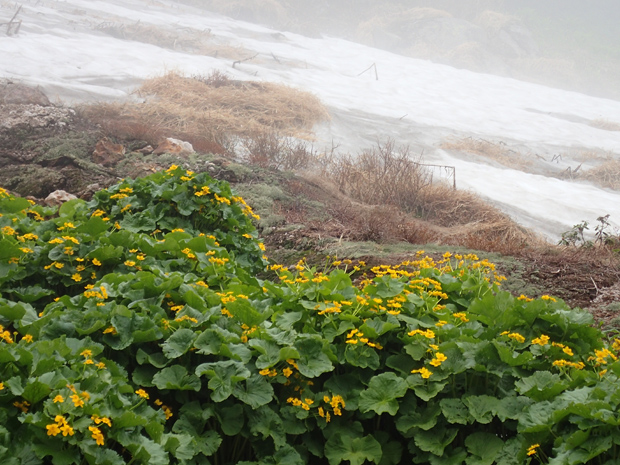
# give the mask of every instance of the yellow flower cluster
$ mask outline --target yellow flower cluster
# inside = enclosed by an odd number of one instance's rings
[[[53,423],[46,425],[47,433],[48,436],[56,436],[62,432],[62,436],[72,436],[75,434],[74,429],[70,426],[66,420],[63,415],[56,415]]]
[[[537,454],[537,449],[540,448],[540,444],[534,444],[530,446],[527,451],[527,455],[530,456]]]
[[[204,186],[199,190],[197,190],[194,194],[195,196],[199,197],[207,195],[211,192],[208,186]],[[197,189],[196,186],[195,188]]]
[[[208,261],[214,264],[221,265],[225,265],[229,260],[228,258],[224,258],[210,257]]]
[[[453,317],[458,319],[462,322],[465,323],[470,321],[467,317],[465,313],[461,312],[457,312],[452,314]]]
[[[266,368],[259,371],[259,374],[263,376],[273,377],[277,376],[278,373],[276,369],[275,368],[273,369]]]
[[[524,343],[525,339],[521,334],[513,332],[505,331],[500,334],[500,336],[507,336],[507,337],[516,341],[520,343]]]
[[[550,339],[549,336],[543,334],[538,337],[532,340],[532,344],[537,345],[544,346],[548,344],[549,344]]]
[[[553,362],[552,365],[560,368],[565,367],[572,367],[577,369],[581,369],[585,368],[585,364],[582,362],[573,362],[563,359],[558,359]]]
[[[232,204],[231,203],[231,200],[225,197],[220,196],[216,193],[214,193],[215,200],[216,200],[220,203],[224,203],[228,205]]]
[[[12,336],[10,332],[7,330],[1,325],[0,326],[0,339],[9,344],[12,344],[14,341]]]
[[[619,360],[609,349],[603,348],[605,349],[595,350],[595,357],[590,356],[587,361],[594,361],[596,366],[607,364],[607,359],[610,358],[615,361]]]
[[[196,259],[196,256],[191,249],[187,248],[185,248],[180,252],[186,255],[188,259]]]
[[[242,207],[242,210],[245,215],[253,218],[258,221],[259,219],[260,221],[260,216],[254,213],[252,209],[245,201],[242,197],[234,196],[231,199],[233,202],[240,203]]]
[[[411,373],[416,374],[414,373],[418,373],[423,377],[421,378],[428,379],[432,374],[432,372],[426,368],[424,367],[421,368],[412,370]]]
[[[303,400],[296,398],[290,397],[287,399],[287,403],[290,403],[295,406],[298,406],[307,411],[310,410],[310,405],[314,403],[313,399],[307,398]]]
[[[430,329],[424,330],[416,329],[409,332],[408,335],[413,337],[414,336],[418,334],[422,335],[427,338],[430,339],[434,339],[435,337],[435,333],[431,330]]]
[[[356,344],[365,345],[380,350],[384,348],[378,343],[369,341],[360,330],[356,328],[347,333],[345,343],[349,344],[358,345]]]

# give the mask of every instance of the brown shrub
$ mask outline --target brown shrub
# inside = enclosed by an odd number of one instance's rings
[[[293,171],[307,168],[317,160],[317,154],[310,148],[306,142],[296,139],[282,136],[274,132],[269,133],[262,133],[252,137],[247,137],[242,139],[241,144],[245,150],[245,157],[250,164],[273,169]]]
[[[417,197],[419,192],[430,183],[430,173],[418,162],[412,160],[408,147],[396,147],[394,141],[389,139],[384,143],[379,143],[375,146],[362,152],[356,156],[346,155],[335,157],[325,167],[327,176],[339,187],[340,191],[358,201],[371,205],[392,205],[409,212],[415,210],[417,203]]]

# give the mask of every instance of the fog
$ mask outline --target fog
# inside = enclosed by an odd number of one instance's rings
[[[614,89],[580,78],[581,67],[574,65],[571,81],[552,68],[545,79],[519,75],[511,66],[521,63],[547,63],[539,57],[561,52],[570,42],[554,35],[556,46],[537,38],[543,26],[529,26],[527,14],[513,20],[503,2],[488,1],[470,2],[435,1],[431,10],[422,2],[319,1],[312,4],[293,1],[281,4],[273,0],[186,0],[182,3],[163,0],[25,0],[19,16],[23,23],[18,34],[0,37],[0,76],[40,86],[51,99],[64,103],[118,99],[135,99],[134,89],[145,79],[173,70],[193,76],[219,70],[234,79],[279,82],[314,93],[328,107],[332,120],[316,127],[315,150],[327,150],[334,145],[352,154],[390,136],[399,145],[407,145],[427,162],[456,167],[456,186],[478,193],[521,223],[555,240],[572,226],[585,220],[593,224],[600,215],[611,214],[611,223],[620,225],[620,192],[582,174],[618,162],[620,141],[620,99],[611,99]],[[506,160],[447,148],[446,141],[486,141],[508,150]],[[460,45],[444,24],[457,25],[482,45]],[[408,39],[411,50],[397,50],[403,43],[380,44],[376,41],[393,39],[377,30]],[[9,1],[0,3],[0,22],[13,16],[17,6]],[[351,41],[367,22],[379,23],[368,36]],[[455,62],[468,56],[483,57],[467,66]],[[590,21],[603,31],[604,16],[593,15]],[[527,12],[536,11],[536,1],[518,3]],[[586,24],[575,8],[567,18]],[[519,56],[518,51],[528,47],[534,58]],[[252,19],[254,23],[233,20],[229,16]],[[488,38],[493,25],[497,26],[494,40]],[[457,50],[450,55],[437,45]],[[296,10],[284,8],[296,3],[301,6]],[[561,86],[550,82],[562,76]],[[461,3],[477,5],[467,10]],[[548,0],[547,7],[561,3]],[[585,30],[594,34],[594,25]],[[273,24],[271,29],[257,24]]]
[[[580,0],[382,0],[318,0],[311,2],[304,0],[183,0],[188,4],[198,5],[236,18],[314,37],[325,35],[346,39],[411,57],[424,59],[474,71],[500,75],[608,98],[620,99],[620,27],[620,3],[616,0],[596,0],[588,2]]]

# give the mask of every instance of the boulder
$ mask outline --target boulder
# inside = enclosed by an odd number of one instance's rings
[[[51,206],[58,206],[70,200],[76,199],[76,196],[67,192],[63,190],[56,190],[47,196],[44,201],[46,205]]]
[[[153,152],[153,154],[157,155],[165,153],[181,155],[189,155],[195,152],[192,145],[188,142],[187,142],[172,138],[167,138],[158,145],[158,146]]]
[[[0,104],[27,104],[45,106],[51,106],[51,103],[45,94],[39,89],[8,80],[2,80],[0,83]]]
[[[114,143],[107,138],[103,138],[97,142],[95,149],[93,152],[92,157],[93,162],[97,163],[104,166],[114,166],[124,158],[125,154],[125,148],[123,145]]]

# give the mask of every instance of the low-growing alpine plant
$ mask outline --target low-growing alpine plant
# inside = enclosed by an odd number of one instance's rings
[[[142,179],[124,181],[95,195],[91,202],[71,201],[55,210],[0,192],[0,464],[218,464],[426,464],[556,464],[615,463],[620,442],[618,341],[608,345],[588,314],[547,296],[535,300],[501,291],[501,281],[492,264],[473,255],[450,255],[434,260],[420,253],[399,265],[368,268],[362,263],[336,260],[320,271],[302,261],[289,267],[269,263],[251,221],[256,215],[225,183],[175,167]]]

